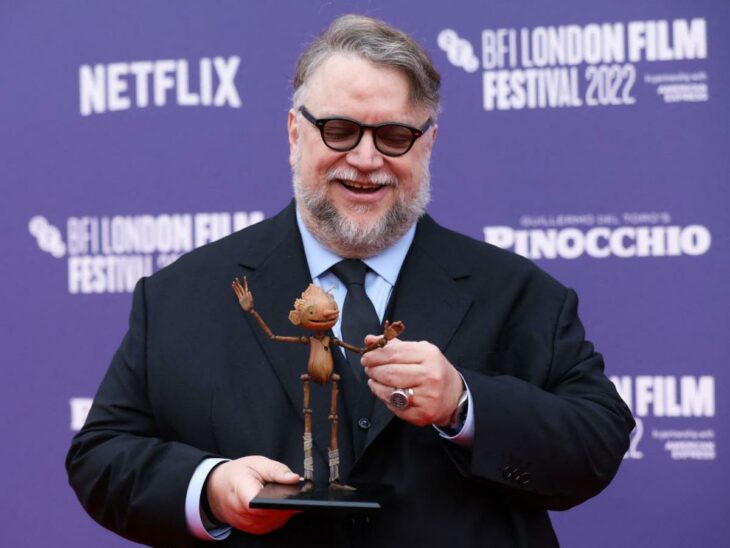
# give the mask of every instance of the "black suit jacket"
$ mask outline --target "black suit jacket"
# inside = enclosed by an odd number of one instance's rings
[[[586,340],[576,312],[577,296],[525,259],[442,228],[426,215],[420,222],[397,283],[388,316],[406,323],[405,340],[430,340],[459,369],[471,390],[476,435],[469,451],[440,438],[432,427],[416,427],[395,418],[379,400],[365,405],[347,392],[342,403],[341,446],[345,479],[351,482],[377,482],[393,485],[394,497],[384,511],[368,516],[300,514],[275,533],[259,537],[236,531],[221,546],[397,546],[549,546],[557,544],[546,509],[566,509],[598,493],[613,477],[626,449],[633,419],[603,371],[603,360]],[[310,281],[292,204],[279,215],[184,256],[169,267],[140,282],[135,291],[129,329],[96,395],[87,423],[74,440],[67,459],[70,481],[86,510],[102,525],[141,543],[184,546],[196,544],[185,528],[184,497],[195,467],[206,457],[236,458],[257,453],[283,462],[302,473],[302,389],[299,376],[306,368],[307,347],[270,341],[240,308],[229,286],[234,277],[247,275],[257,309],[276,334],[302,334],[286,318],[294,300]],[[315,475],[326,479],[327,428],[315,421]],[[315,416],[325,399],[328,388],[316,387]],[[361,418],[369,418],[369,429],[357,425]]]

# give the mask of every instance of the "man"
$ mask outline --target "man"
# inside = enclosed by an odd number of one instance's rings
[[[412,546],[557,546],[546,509],[566,509],[598,493],[612,479],[627,447],[633,418],[604,374],[602,358],[584,338],[575,294],[522,258],[446,230],[423,213],[429,198],[429,159],[437,132],[439,75],[420,46],[403,33],[379,21],[357,16],[340,17],[305,51],[298,63],[288,127],[295,202],[275,217],[183,257],[172,266],[138,283],[128,331],[98,392],[85,427],[75,438],[67,460],[70,480],[84,506],[99,523],[138,542],[184,546],[215,538],[230,546]],[[360,364],[333,350],[342,382],[339,459],[344,483],[389,483],[395,494],[382,511],[371,515],[299,513],[250,509],[249,502],[267,482],[298,483],[302,469],[302,408],[300,374],[305,371],[306,350],[270,340],[239,307],[229,288],[232,279],[246,275],[257,309],[275,334],[293,334],[285,315],[310,280],[333,292],[344,317],[363,287],[378,319],[402,320],[407,328],[401,338],[363,356]],[[327,478],[327,391],[313,388],[314,479]],[[342,280],[341,259],[364,259],[360,289]],[[334,335],[343,337],[345,318],[334,327]],[[375,343],[374,329],[364,343]]]

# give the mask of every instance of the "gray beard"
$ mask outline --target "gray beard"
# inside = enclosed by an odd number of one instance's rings
[[[411,197],[398,194],[396,200],[388,211],[374,222],[364,226],[360,225],[339,212],[326,196],[327,186],[322,186],[316,189],[305,188],[299,176],[299,160],[293,170],[293,180],[294,194],[304,223],[307,228],[318,241],[340,256],[347,258],[366,258],[378,254],[399,240],[424,213],[430,198],[430,172],[427,157],[423,166],[421,183],[415,195]],[[333,168],[324,175],[329,184],[339,184],[333,180],[342,178],[347,179],[369,180],[378,184],[387,184],[395,187],[395,191],[399,192],[400,183],[396,178],[377,174],[368,175],[360,174],[354,169],[340,168]],[[361,213],[367,210],[366,206],[358,209]]]

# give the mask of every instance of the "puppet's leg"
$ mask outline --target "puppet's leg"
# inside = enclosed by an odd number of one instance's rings
[[[305,482],[313,482],[313,466],[312,443],[311,417],[312,411],[310,407],[310,377],[307,373],[299,376],[303,383],[303,407],[304,421],[305,425],[303,438],[304,452],[304,478]]]
[[[329,479],[330,483],[335,483],[339,482],[339,461],[338,438],[338,423],[337,406],[338,384],[340,376],[334,372],[331,377],[332,387],[330,412],[329,419],[331,422],[331,436],[329,452],[329,465],[330,475]]]

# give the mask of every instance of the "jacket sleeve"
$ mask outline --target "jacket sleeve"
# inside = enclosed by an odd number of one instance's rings
[[[535,370],[532,364],[514,362],[528,360],[520,351],[494,354],[493,374],[461,370],[471,390],[475,414],[475,438],[470,452],[450,447],[449,452],[464,475],[488,482],[490,487],[531,506],[556,510],[570,508],[599,493],[613,478],[627,448],[634,421],[628,408],[604,373],[603,358],[585,338],[584,329],[577,315],[577,297],[572,290],[567,290],[554,325],[549,363],[545,373],[531,376],[520,372]]]
[[[147,374],[147,316],[145,294],[145,282],[143,278],[135,289],[128,331],[114,357],[96,395],[85,425],[74,438],[66,459],[69,481],[81,503],[92,518],[102,525],[131,540],[148,544],[190,543],[192,538],[187,531],[185,520],[185,496],[190,479],[197,465],[205,458],[218,456],[163,437],[156,421],[155,412],[148,397]]]

